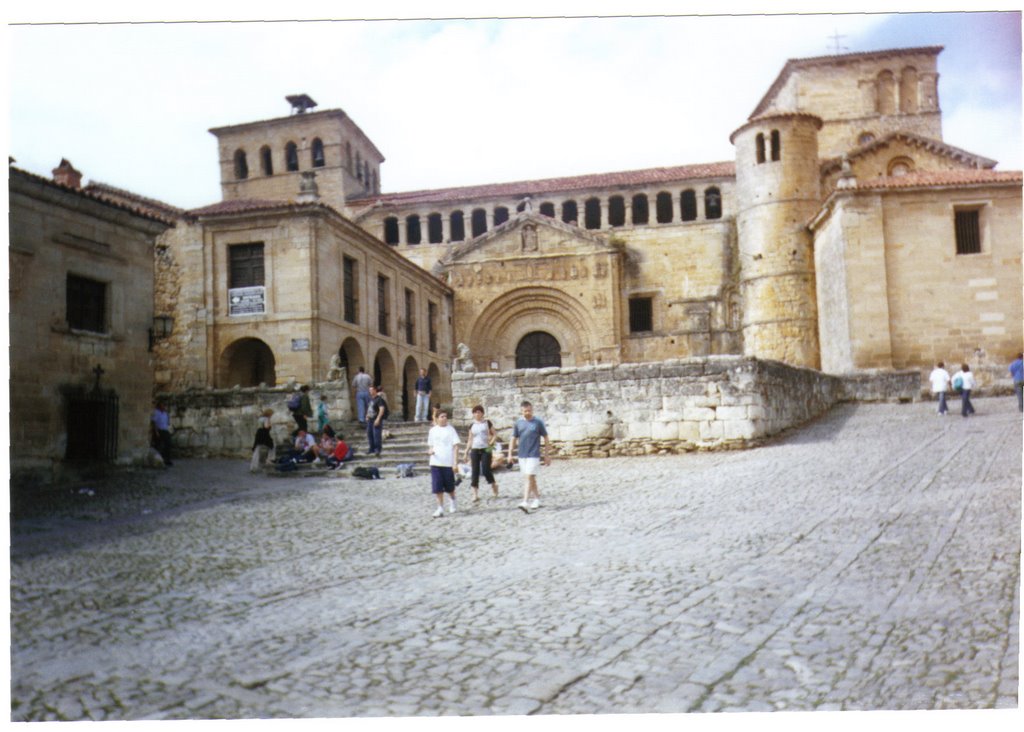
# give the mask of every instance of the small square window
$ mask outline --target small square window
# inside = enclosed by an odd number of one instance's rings
[[[107,284],[68,273],[66,283],[66,318],[69,327],[73,329],[101,333],[107,333],[106,320],[106,304]]]
[[[634,333],[639,332],[648,332],[653,330],[653,310],[651,297],[635,297],[629,299],[629,312],[630,332]]]
[[[979,209],[963,209],[954,211],[955,225],[956,251],[957,255],[966,254],[976,254],[982,252],[981,241],[980,214]]]

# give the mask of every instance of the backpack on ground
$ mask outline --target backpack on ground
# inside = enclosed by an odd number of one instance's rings
[[[292,412],[296,411],[300,408],[301,404],[301,398],[302,396],[300,392],[296,392],[288,399],[287,404],[287,408]]]
[[[414,463],[401,463],[396,466],[396,478],[410,478],[414,477]]]
[[[379,479],[381,478],[378,467],[358,466],[352,470],[352,476],[356,478],[367,479]]]

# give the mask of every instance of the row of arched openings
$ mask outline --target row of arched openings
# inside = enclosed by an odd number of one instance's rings
[[[902,69],[898,77],[892,70],[885,70],[879,73],[875,82],[875,111],[880,114],[894,114],[898,111],[902,113],[913,113],[919,111],[919,74],[915,67],[909,66]]]
[[[285,146],[284,158],[285,170],[291,172],[300,170],[298,147],[295,142],[289,141]],[[240,147],[234,154],[234,173],[236,179],[241,180],[248,178],[249,170],[246,151]],[[310,163],[313,168],[324,167],[326,163],[323,143],[320,138],[314,138],[310,147]],[[262,175],[267,176],[274,175],[274,163],[272,151],[269,145],[265,145],[260,148],[259,153],[260,168]]]
[[[771,161],[779,161],[781,154],[781,137],[778,130],[771,130],[769,137],[770,145],[770,157]],[[756,163],[761,164],[766,162],[766,136],[762,133],[758,133],[755,138],[756,152]]]
[[[617,195],[608,198],[606,206],[606,226],[612,228],[627,226],[627,212],[633,226],[651,224],[652,214],[654,222],[661,224],[673,223],[676,219],[673,195],[664,191],[654,195],[653,212],[648,194],[638,193],[627,200],[625,196]],[[482,235],[489,230],[488,217],[493,228],[509,221],[510,209],[504,206],[495,206],[489,218],[486,208],[472,209],[467,220],[466,213],[458,209],[448,215],[448,241],[461,241]],[[546,201],[539,204],[539,214],[553,218],[560,218],[561,222],[579,225],[581,218],[584,229],[595,230],[602,229],[602,201],[593,196],[583,202],[582,213],[576,200],[568,200],[561,203],[559,213],[554,202]],[[405,244],[440,243],[445,241],[443,213],[433,213],[424,217],[418,214],[407,215],[404,220]],[[686,189],[679,194],[679,221],[688,222],[698,220],[698,193],[693,189]],[[714,220],[722,218],[722,196],[719,188],[712,186],[703,191],[704,219]],[[395,216],[384,218],[384,241],[392,246],[402,243],[401,230],[402,220]],[[520,203],[516,212],[525,211],[525,204]]]

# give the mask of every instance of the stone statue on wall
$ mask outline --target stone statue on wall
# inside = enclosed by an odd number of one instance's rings
[[[329,368],[327,374],[327,381],[337,381],[343,378],[344,374],[344,370],[341,366],[340,356],[337,353],[331,356]]]
[[[459,343],[457,347],[457,354],[452,364],[452,372],[475,372],[476,368],[472,360],[469,347],[463,343]]]
[[[529,225],[523,227],[521,234],[523,251],[537,251],[538,245],[537,231],[536,226]]]

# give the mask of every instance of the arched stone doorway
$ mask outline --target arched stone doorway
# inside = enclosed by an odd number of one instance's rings
[[[400,386],[395,361],[390,352],[385,348],[381,348],[375,356],[372,373],[374,384],[378,385],[384,390],[389,407],[392,412],[400,410],[401,398]]]
[[[242,338],[229,345],[223,352],[220,360],[221,366],[220,387],[229,388],[238,385],[244,387],[258,386],[263,383],[269,386],[276,386],[275,361],[273,353],[266,343],[256,338]]]
[[[533,331],[524,336],[517,345],[515,355],[517,369],[532,368],[561,367],[561,347],[557,339],[549,333],[542,331]]]
[[[410,355],[405,362],[402,375],[401,402],[401,412],[403,420],[408,421],[412,420],[415,415],[416,399],[415,387],[416,381],[419,376],[419,368],[414,358]]]
[[[367,368],[366,360],[361,347],[357,340],[351,337],[344,340],[339,348],[338,355],[341,363],[340,365],[345,369],[347,378],[350,385],[352,379],[358,371],[359,367]]]
[[[452,407],[452,395],[450,385],[450,380],[442,378],[442,372],[436,363],[431,363],[427,370],[432,386],[432,392],[430,401],[431,407],[431,417],[434,406],[447,405]]]

